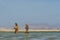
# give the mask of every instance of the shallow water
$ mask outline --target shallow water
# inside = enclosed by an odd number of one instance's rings
[[[60,40],[60,32],[31,32],[27,34],[25,33],[20,32],[17,34],[16,34],[12,32],[0,32],[0,40]]]

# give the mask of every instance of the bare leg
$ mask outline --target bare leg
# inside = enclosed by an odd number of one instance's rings
[[[18,32],[18,30],[15,30],[16,35]]]
[[[27,29],[25,33],[28,33],[28,31]]]

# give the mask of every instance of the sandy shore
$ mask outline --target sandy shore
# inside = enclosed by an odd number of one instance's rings
[[[60,32],[60,30],[29,30],[29,32]],[[0,32],[14,32],[14,30],[0,30]],[[25,32],[25,30],[19,30],[19,32]]]

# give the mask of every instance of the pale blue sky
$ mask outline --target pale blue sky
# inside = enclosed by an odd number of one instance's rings
[[[35,24],[33,23],[37,24],[42,23],[44,24],[45,23],[54,25],[52,24],[60,24],[60,0],[0,0],[0,26],[10,26],[14,24],[16,22],[20,25],[27,23],[30,24]]]

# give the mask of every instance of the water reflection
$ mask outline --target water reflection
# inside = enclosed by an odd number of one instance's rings
[[[24,40],[30,40],[29,37],[29,33],[24,33]]]
[[[0,40],[60,40],[60,32],[58,33],[46,33],[44,32],[45,33],[38,32],[40,33],[33,32],[35,33],[20,33],[16,34],[12,33],[6,33],[8,32],[4,33],[3,32],[1,33],[0,34]]]

